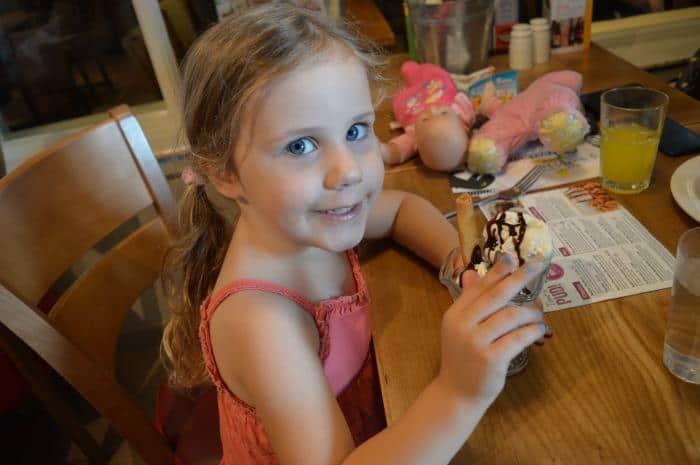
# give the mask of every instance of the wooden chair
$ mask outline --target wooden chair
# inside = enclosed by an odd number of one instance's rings
[[[171,239],[176,219],[176,204],[165,178],[137,122],[126,105],[110,110],[110,119],[45,149],[0,180],[0,344],[46,408],[93,463],[108,463],[109,459],[60,398],[60,390],[52,389],[56,376],[49,366],[78,391],[131,445],[148,464],[174,464],[175,458],[172,449],[145,413],[138,409],[115,380],[116,344],[125,316],[135,301],[154,281],[159,274],[163,255]],[[136,229],[106,252],[59,297],[50,296],[54,285],[75,262],[116,229],[149,207],[155,207],[155,217]],[[37,308],[50,307],[46,316]]]

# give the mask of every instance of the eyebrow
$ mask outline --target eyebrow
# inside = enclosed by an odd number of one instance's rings
[[[317,131],[323,128],[319,126],[313,126],[309,127],[296,128],[280,134],[281,136],[274,138],[278,140],[287,138],[291,136],[297,135],[301,135]],[[367,118],[375,115],[375,110],[365,112],[361,113],[351,118],[351,121],[355,121]]]

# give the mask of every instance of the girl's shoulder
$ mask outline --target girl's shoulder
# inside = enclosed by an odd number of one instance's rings
[[[245,387],[255,373],[272,373],[288,362],[287,354],[299,351],[317,354],[320,347],[320,342],[314,319],[294,302],[281,296],[258,290],[247,290],[233,293],[220,303],[208,321],[203,321],[202,336],[208,340],[218,375],[233,393],[245,402],[250,403],[251,399]]]
[[[267,281],[255,279],[238,279],[214,292],[201,307],[203,331],[208,334],[214,348],[220,345],[244,344],[249,348],[255,348],[258,342],[273,339],[285,339],[288,335],[299,334],[316,347],[320,344],[314,313],[314,306],[301,296],[286,288]]]
[[[305,330],[309,327],[315,330],[314,320],[305,305],[286,296],[260,289],[251,287],[237,290],[229,294],[224,287],[221,291],[224,295],[218,298],[219,302],[208,302],[211,308],[204,308],[203,311],[210,310],[208,321],[211,333],[221,330],[228,335],[244,339],[248,336],[274,336],[276,332],[283,331]],[[218,297],[214,294],[212,298]]]
[[[209,320],[216,314],[224,313],[230,316],[235,316],[241,311],[242,315],[237,318],[250,317],[256,318],[278,309],[283,314],[288,313],[292,310],[300,310],[304,313],[313,313],[315,306],[301,295],[287,287],[277,283],[277,279],[243,278],[234,275],[226,284],[216,285],[210,295],[201,305],[200,309],[202,320]]]

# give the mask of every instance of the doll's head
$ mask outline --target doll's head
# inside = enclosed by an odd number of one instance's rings
[[[464,160],[468,144],[468,137],[462,120],[450,106],[432,106],[419,114],[415,124],[417,148],[423,162],[429,168],[440,171],[452,171],[461,165]]]
[[[240,210],[239,229],[253,221],[260,230],[290,242],[289,238],[330,248],[353,241],[359,227],[341,227],[334,236],[333,226],[369,209],[370,186],[380,186],[383,169],[372,127],[374,114],[369,83],[377,81],[376,58],[351,35],[330,23],[322,14],[281,3],[268,3],[228,17],[204,33],[190,49],[183,67],[184,130],[193,154],[189,161],[195,175],[187,178],[204,180],[188,185],[181,203],[179,241],[168,255],[164,284],[173,300],[181,303],[164,334],[163,353],[174,380],[180,385],[193,386],[206,378],[197,337],[198,307],[212,290],[228,246],[232,230],[210,198],[212,187],[226,198],[236,201]],[[326,229],[317,226],[323,220]]]

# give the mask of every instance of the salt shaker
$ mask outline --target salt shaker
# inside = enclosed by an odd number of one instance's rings
[[[545,18],[534,18],[529,21],[532,29],[533,41],[533,54],[535,63],[547,63],[550,57],[551,37],[550,26],[549,21]]]
[[[517,24],[511,29],[509,47],[509,64],[512,69],[517,70],[523,70],[532,68],[533,64],[533,38],[532,29],[529,24]]]

